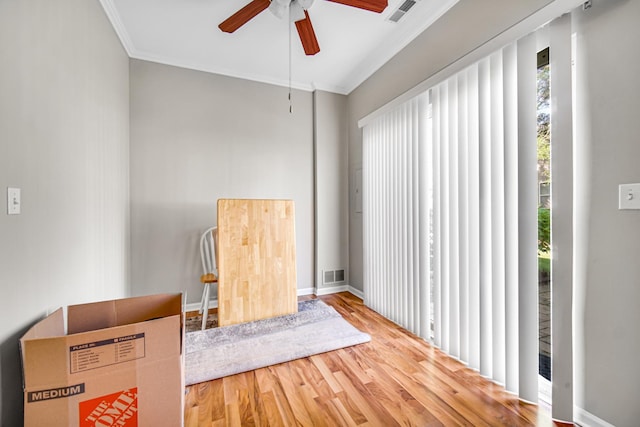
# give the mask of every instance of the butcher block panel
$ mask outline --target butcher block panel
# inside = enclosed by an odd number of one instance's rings
[[[297,292],[294,201],[288,200],[225,199],[219,199],[218,204],[218,268],[219,272],[218,293],[218,320],[220,326],[224,326],[252,321],[297,312]]]

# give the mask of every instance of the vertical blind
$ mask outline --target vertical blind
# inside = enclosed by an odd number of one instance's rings
[[[549,75],[551,114],[551,174],[553,178],[551,219],[552,227],[552,305],[551,309],[552,365],[552,415],[554,419],[573,420],[573,326],[572,322],[573,310],[573,159],[573,105],[571,15],[565,15],[550,23],[550,70]]]
[[[536,78],[536,34],[516,41],[436,85],[423,94],[368,122],[363,129],[363,194],[364,292],[366,304],[395,322],[425,338],[431,338],[430,319],[434,319],[432,339],[437,346],[528,401],[537,401],[538,365],[537,171]],[[552,124],[552,145],[561,140],[563,145],[552,152],[554,183],[561,189],[553,200],[554,209],[561,207],[551,220],[571,229],[571,94],[570,61],[570,20],[565,16],[551,23],[551,56],[566,58],[552,62],[550,91],[553,105],[563,110]],[[572,420],[571,351],[564,346],[571,343],[571,263],[565,264],[571,252],[571,231],[554,234],[554,274],[557,267],[564,290],[552,293],[563,313],[552,314],[564,318],[552,334],[563,338],[562,355],[553,350],[553,418]],[[561,253],[562,267],[555,259]]]
[[[433,259],[438,268],[433,284],[439,297],[434,300],[434,342],[445,351],[527,400],[537,400],[537,235],[536,112],[535,40],[531,36],[507,46],[434,87],[428,92],[432,113],[430,124],[434,156],[438,165],[434,170],[441,178],[433,188],[434,242]],[[527,78],[518,79],[518,69],[527,70]],[[521,347],[531,348],[532,352],[520,352]],[[534,213],[520,218],[520,211]],[[520,134],[519,130],[527,128],[530,132]],[[520,259],[519,253],[530,254]],[[520,299],[521,292],[529,297]]]
[[[363,153],[363,186],[370,190],[363,192],[363,211],[368,213],[363,217],[363,240],[365,265],[364,272],[364,291],[366,304],[391,320],[423,337],[428,338],[428,312],[422,309],[428,305],[428,288],[423,285],[428,282],[428,230],[425,226],[429,208],[423,204],[428,199],[421,196],[426,187],[421,178],[421,173],[427,172],[419,163],[425,160],[426,148],[422,143],[425,139],[425,129],[426,95],[421,95],[407,102],[363,129],[367,146]]]

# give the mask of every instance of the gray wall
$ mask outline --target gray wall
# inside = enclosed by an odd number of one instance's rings
[[[637,426],[640,419],[640,369],[638,365],[640,350],[640,311],[638,307],[640,300],[640,211],[618,211],[618,184],[640,182],[640,153],[638,113],[640,109],[640,58],[637,53],[640,36],[640,2],[600,0],[586,13],[579,13],[578,62],[580,73],[577,80],[582,126],[578,134],[578,198],[580,218],[577,246],[581,259],[576,275],[578,290],[576,297],[579,332],[577,346],[578,405],[595,415],[619,427]]]
[[[637,54],[637,42],[640,38],[640,2],[631,0],[598,0],[588,12],[576,14],[581,48],[578,61],[584,72],[578,75],[578,110],[584,119],[578,129],[576,208],[577,217],[575,287],[575,310],[576,404],[591,414],[619,427],[639,425],[640,370],[636,358],[640,351],[640,335],[637,330],[640,319],[640,311],[637,307],[640,300],[640,211],[617,211],[617,185],[623,183],[640,182],[640,145],[637,140],[640,130],[637,114],[640,109],[640,84],[637,77],[640,73],[640,58]],[[361,131],[357,127],[357,121],[427,78],[546,3],[547,1],[513,2],[502,0],[483,1],[461,0],[456,6],[357,89],[348,96],[349,134],[349,172],[351,177],[362,162]],[[354,212],[354,184],[350,178],[350,274],[352,286],[362,290],[362,217]]]
[[[311,287],[315,282],[314,249],[317,269],[344,267],[333,264],[348,263],[349,284],[362,290],[362,216],[354,212],[353,176],[361,163],[361,134],[356,121],[396,97],[545,4],[549,1],[464,0],[346,98],[323,93],[294,92],[294,113],[289,116],[286,89],[131,60],[131,92],[129,88],[129,62],[97,0],[1,0],[0,7],[0,200],[5,200],[6,186],[22,187],[23,215],[7,217],[4,202],[0,214],[0,309],[4,316],[0,329],[0,419],[3,426],[20,425],[22,400],[17,340],[24,330],[49,310],[68,304],[152,292],[187,290],[191,301],[199,300],[197,239],[201,230],[216,220],[215,199],[222,197],[272,197],[296,199],[299,288]],[[640,1],[596,1],[593,9],[580,17],[583,70],[579,83],[585,121],[580,129],[579,210],[576,348],[578,405],[617,426],[633,426],[639,418],[640,374],[636,361],[640,346],[638,303],[640,299],[640,213],[617,211],[617,184],[640,181],[636,159],[640,158],[638,119],[639,65],[636,42],[640,37]],[[344,132],[348,133],[348,174],[341,163],[332,174],[332,156],[345,155]],[[349,209],[342,210],[346,198],[342,184],[349,178]],[[133,218],[131,246],[129,251],[129,199]],[[128,289],[129,259],[137,267],[132,272],[132,289]],[[344,253],[344,234],[349,233],[349,253]],[[131,148],[129,152],[129,108],[131,112]],[[314,154],[317,166],[314,205]],[[132,174],[129,187],[129,153]]]
[[[1,0],[0,5],[0,201],[0,314],[0,422],[3,427],[22,425],[22,388],[18,344],[18,339],[24,331],[49,310],[75,303],[122,297],[128,294],[129,230],[128,198],[129,104],[128,58],[97,0]],[[22,191],[22,215],[6,215],[6,187],[20,187]]]
[[[354,208],[355,196],[354,176],[356,169],[360,168],[362,163],[362,132],[357,126],[357,121],[418,84],[484,43],[522,19],[550,2],[550,0],[530,0],[525,2],[504,0],[460,0],[456,5],[349,95],[348,99],[349,133],[349,151],[350,201],[349,220],[350,242],[350,285],[359,290],[363,290],[362,237],[362,213],[356,213]]]
[[[296,218],[296,243],[298,288],[311,288],[314,284],[313,131],[312,93],[293,91],[293,113],[289,114],[288,88],[280,87],[136,60],[132,60],[130,69],[131,81],[131,239],[132,291],[134,295],[170,291],[187,291],[188,302],[198,302],[203,291],[199,280],[201,269],[198,240],[203,230],[217,222],[216,201],[220,198],[245,198],[290,199],[295,200]]]
[[[349,284],[348,271],[349,262],[348,257],[349,240],[348,225],[348,153],[347,134],[348,124],[346,108],[347,104],[347,96],[317,91],[314,97],[315,137],[315,175],[316,197],[315,201],[316,217],[316,282],[319,288],[328,288]],[[323,283],[323,271],[334,271],[339,269],[345,269],[345,283]]]

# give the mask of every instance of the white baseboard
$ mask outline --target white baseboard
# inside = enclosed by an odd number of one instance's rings
[[[340,285],[342,286],[327,287],[318,289],[315,291],[315,295],[325,295],[337,293],[342,292],[348,292],[364,300],[363,293],[357,289],[349,285]]]
[[[364,300],[363,292],[346,284],[341,286],[322,288],[316,291],[313,287],[309,288],[301,288],[297,289],[297,296],[314,295],[327,295],[346,291]],[[185,304],[185,312],[199,311],[200,307],[200,301],[195,303],[191,303]],[[211,299],[209,303],[209,309],[216,308],[218,307],[218,299]]]
[[[341,285],[339,286],[323,287],[315,290],[315,295],[319,295],[318,296],[331,294],[348,291],[349,286],[347,285]]]
[[[583,409],[576,406],[574,409],[574,414],[575,422],[584,427],[615,427],[614,425],[607,422],[594,415]]]
[[[327,295],[342,292],[348,292],[356,296],[361,299],[364,299],[364,295],[363,292],[349,285],[340,285],[342,286],[324,287],[319,289],[311,288],[304,288],[298,289],[297,294],[298,296],[311,295],[321,296],[322,295]]]
[[[364,300],[364,295],[363,291],[361,291],[353,287],[349,286],[349,292],[361,299]]]

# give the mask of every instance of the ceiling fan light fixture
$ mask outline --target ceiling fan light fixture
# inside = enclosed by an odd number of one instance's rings
[[[287,5],[283,5],[277,0],[272,0],[268,8],[272,14],[276,16],[277,18],[282,19],[286,16],[287,12]]]
[[[305,15],[303,7],[298,3],[300,2],[293,0],[295,1],[292,1],[289,7],[290,11],[290,18],[291,22],[297,22],[305,19]]]
[[[312,5],[314,1],[315,0],[296,0],[304,10],[305,10],[309,9]]]

